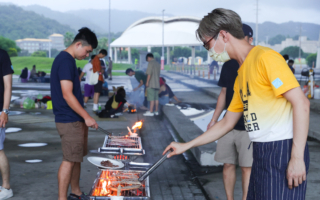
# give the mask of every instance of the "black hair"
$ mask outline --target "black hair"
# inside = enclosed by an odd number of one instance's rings
[[[120,87],[117,91],[117,95],[119,95],[123,97],[124,99],[126,97],[126,93],[125,89],[121,87],[121,89]]]
[[[128,75],[130,72],[134,72],[132,68],[128,68],[125,73]]]
[[[93,60],[96,55],[92,55],[91,58],[91,62]]]
[[[290,59],[288,62],[288,65],[289,63],[294,64],[294,60]]]
[[[90,46],[94,49],[97,47],[98,43],[97,37],[96,37],[95,33],[90,30],[89,28],[85,27],[78,30],[79,32],[75,37],[73,42],[72,44],[76,43],[77,42],[81,41],[83,46],[85,46],[92,45]]]
[[[148,57],[153,58],[154,58],[153,54],[152,53],[148,53],[146,56],[146,60],[148,60]]]
[[[36,65],[33,65],[33,68],[36,68]]]
[[[107,50],[103,49],[102,48],[99,52],[99,54],[108,55]]]
[[[164,82],[166,82],[165,78],[163,77],[161,77]]]
[[[289,58],[290,57],[286,54],[282,56],[284,57],[283,58],[287,61]]]

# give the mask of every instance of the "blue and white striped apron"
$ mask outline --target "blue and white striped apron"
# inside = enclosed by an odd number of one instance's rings
[[[307,183],[305,180],[299,187],[294,187],[290,190],[288,187],[288,181],[286,177],[286,172],[289,161],[291,157],[292,139],[287,139],[289,140],[285,140],[270,142],[253,142],[253,162],[247,198],[247,200],[304,200],[305,198]],[[306,145],[305,150],[304,157],[306,168],[308,174],[309,164],[310,160],[309,155],[308,145]]]

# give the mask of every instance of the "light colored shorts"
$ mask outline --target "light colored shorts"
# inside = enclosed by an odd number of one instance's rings
[[[159,89],[149,88],[147,88],[147,100],[150,101],[155,101],[159,99]]]
[[[0,150],[3,150],[4,148],[5,134],[5,128],[0,128]]]
[[[245,131],[241,131],[233,129],[233,130],[228,133],[220,139],[218,140],[216,153],[214,158],[217,162],[229,164],[239,164],[240,167],[251,167],[253,162],[253,152],[252,150],[253,148],[250,141],[248,133]]]
[[[88,128],[84,122],[82,122],[76,121],[78,122],[66,123],[56,123],[56,127],[60,136],[63,155],[63,159],[64,161],[75,162],[81,162],[83,161],[83,157],[87,155],[88,147],[87,149],[88,137]]]

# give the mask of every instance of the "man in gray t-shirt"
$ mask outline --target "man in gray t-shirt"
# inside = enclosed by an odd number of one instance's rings
[[[148,53],[146,57],[146,59],[149,63],[146,71],[147,77],[146,88],[147,86],[147,99],[150,103],[150,110],[143,114],[145,116],[151,116],[158,115],[158,107],[159,103],[158,99],[158,95],[160,87],[159,79],[160,77],[160,64],[155,60],[154,59],[153,54],[149,53]],[[153,112],[154,108],[155,106],[155,112]]]

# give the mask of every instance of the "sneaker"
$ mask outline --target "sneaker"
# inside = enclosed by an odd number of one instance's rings
[[[6,189],[0,186],[0,199],[3,200],[10,198],[13,196],[13,192],[12,189]]]
[[[146,112],[142,115],[145,116],[154,116],[154,113],[152,113],[149,111]]]
[[[115,116],[122,116],[124,114],[120,113],[115,113]]]
[[[159,114],[159,112],[154,112],[154,113],[157,117]]]
[[[79,196],[72,193],[71,192],[67,199],[68,200],[90,200],[90,199],[86,194],[82,192],[83,193]]]

